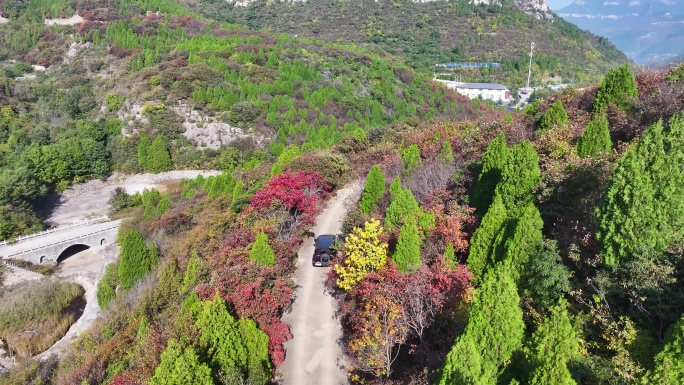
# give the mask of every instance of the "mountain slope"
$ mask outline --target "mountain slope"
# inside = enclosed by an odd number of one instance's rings
[[[361,44],[371,50],[383,50],[404,58],[410,66],[425,72],[431,71],[435,63],[467,61],[501,62],[504,67],[498,71],[463,72],[464,81],[499,81],[511,86],[523,86],[526,78],[528,55],[531,40],[535,42],[534,73],[536,83],[558,74],[566,81],[587,81],[595,79],[608,69],[629,60],[608,41],[585,32],[560,19],[538,20],[509,3],[502,5],[476,5],[460,1],[440,1],[424,3],[415,3],[408,1],[385,1],[371,2],[360,0],[313,0],[306,2],[289,3],[257,1],[246,7],[234,7],[235,20],[255,28],[309,36],[335,42]]]
[[[594,33],[608,38],[631,59],[640,64],[647,64],[666,60],[684,53],[684,3],[673,1],[649,0],[620,0],[603,2],[578,0],[568,6],[559,10],[558,14],[566,20]]]

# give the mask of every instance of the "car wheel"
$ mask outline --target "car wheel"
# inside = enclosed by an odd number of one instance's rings
[[[324,253],[320,255],[319,259],[323,265],[328,266],[330,262],[330,255]]]

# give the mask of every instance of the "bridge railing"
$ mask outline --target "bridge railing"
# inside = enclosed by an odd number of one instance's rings
[[[118,228],[120,224],[116,224],[103,229],[74,237],[49,244],[42,245],[31,249],[23,250],[5,256],[5,258],[8,258],[21,255],[27,253],[49,247],[66,243],[79,239],[92,235],[98,234],[107,231]]]
[[[0,246],[5,245],[9,243],[17,243],[25,240],[34,238],[59,231],[80,226],[93,223],[101,222],[105,220],[109,219],[107,215],[104,215],[93,218],[90,218],[74,222],[68,225],[60,226],[36,233],[30,234],[23,236],[18,237],[8,240],[0,241]]]

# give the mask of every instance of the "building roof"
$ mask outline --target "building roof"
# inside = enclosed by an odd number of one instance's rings
[[[456,84],[456,88],[465,89],[478,89],[499,90],[506,90],[508,89],[504,86],[499,84],[491,83],[463,83],[459,84]]]

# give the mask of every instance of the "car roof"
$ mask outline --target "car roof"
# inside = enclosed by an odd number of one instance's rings
[[[336,238],[336,235],[326,234],[322,235],[317,236],[318,241],[318,245],[323,247],[327,247],[331,245],[335,242]]]

